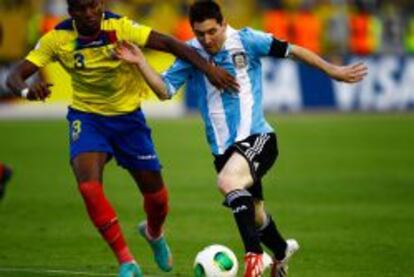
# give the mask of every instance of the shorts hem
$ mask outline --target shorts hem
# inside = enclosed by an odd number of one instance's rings
[[[113,153],[111,151],[99,149],[95,149],[97,150],[85,150],[77,151],[76,153],[70,154],[70,162],[71,162],[78,156],[82,154],[89,153],[101,153],[108,154],[108,161],[112,159],[113,155]]]

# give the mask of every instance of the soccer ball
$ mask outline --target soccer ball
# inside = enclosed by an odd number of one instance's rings
[[[194,277],[236,277],[238,270],[238,262],[236,257],[234,253],[228,248],[224,246],[215,244],[216,245],[211,245],[205,248],[197,254],[194,263]]]

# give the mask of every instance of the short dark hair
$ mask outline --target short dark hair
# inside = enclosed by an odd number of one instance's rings
[[[76,5],[76,3],[77,5],[79,1],[77,0],[68,0],[66,1],[68,6],[68,7],[72,7]]]
[[[191,26],[193,26],[195,22],[202,22],[209,19],[215,19],[220,25],[223,21],[223,16],[220,7],[215,1],[209,0],[200,0],[202,1],[197,1],[193,4],[190,7],[189,15]]]
[[[93,1],[91,0],[66,0],[67,4],[69,9],[77,8],[80,4],[85,4],[85,2],[87,3]]]

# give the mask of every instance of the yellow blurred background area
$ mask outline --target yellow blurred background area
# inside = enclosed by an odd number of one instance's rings
[[[366,55],[386,53],[414,53],[414,1],[410,0],[393,1],[389,0],[219,0],[225,17],[230,24],[237,28],[248,26],[266,31],[278,37],[311,49],[322,55],[341,54],[349,54]],[[0,46],[0,61],[10,61],[23,57],[27,51],[33,47],[40,36],[52,28],[61,20],[67,17],[66,0],[0,0],[0,24],[3,30],[3,42]],[[116,13],[124,15],[142,24],[148,25],[158,31],[169,34],[183,40],[189,39],[192,35],[187,18],[188,8],[194,0],[105,0],[108,9]]]

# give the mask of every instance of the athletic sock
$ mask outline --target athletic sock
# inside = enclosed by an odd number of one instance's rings
[[[89,182],[85,182],[79,185],[79,189],[81,193],[85,203],[90,219],[101,234],[104,239],[109,245],[116,256],[120,264],[133,261],[135,261],[124,239],[121,228],[118,222],[116,214],[110,203],[106,198],[103,191],[103,187],[101,183],[93,181]]]
[[[278,230],[274,221],[270,215],[267,215],[267,219],[265,223],[258,231],[260,238],[261,242],[273,252],[276,259],[280,261],[285,257],[285,253],[287,245],[286,242]]]
[[[154,193],[144,193],[144,209],[147,215],[147,231],[149,236],[154,239],[159,238],[162,234],[162,227],[164,223],[169,210],[168,203],[168,192],[165,185],[162,189]]]
[[[226,202],[228,206],[232,209],[234,217],[236,222],[245,248],[245,252],[258,253],[262,253],[263,251],[260,244],[260,238],[255,226],[255,212],[252,195],[246,190],[235,190],[226,195]]]

